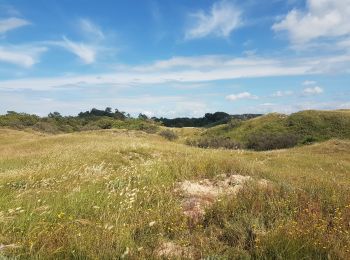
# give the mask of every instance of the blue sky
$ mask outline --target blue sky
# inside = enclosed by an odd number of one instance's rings
[[[216,1],[162,0],[10,0],[0,0],[0,114],[10,110],[45,115],[53,111],[58,111],[65,115],[73,115],[93,107],[102,109],[108,106],[136,115],[141,112],[151,116],[175,117],[180,116],[200,116],[207,112],[223,111],[234,114],[279,112],[286,113],[307,109],[350,109],[350,0],[272,0],[268,1],[252,0],[241,1],[227,0]]]

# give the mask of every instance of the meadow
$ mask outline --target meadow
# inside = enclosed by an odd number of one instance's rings
[[[113,129],[78,132],[55,135],[28,130],[0,129],[0,256],[5,259],[172,259],[190,258],[195,259],[350,259],[350,141],[337,139],[286,149],[260,152],[244,150],[204,149],[184,144],[188,137],[200,134],[202,130],[188,128],[174,130],[180,138],[172,142],[157,134],[133,130]],[[183,195],[178,190],[179,183],[186,181],[198,182],[215,180],[220,176],[234,176],[251,176],[251,181],[246,182],[237,194],[224,194],[210,203],[205,209],[204,215],[194,222],[183,211]],[[268,185],[260,186],[256,180],[265,180]]]

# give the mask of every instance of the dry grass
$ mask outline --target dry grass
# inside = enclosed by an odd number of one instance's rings
[[[255,152],[199,149],[168,141],[159,136],[134,131],[112,130],[49,136],[10,130],[0,130],[0,252],[3,256],[23,258],[51,258],[106,259],[120,257],[132,259],[143,259],[158,258],[157,254],[164,243],[171,243],[192,250],[188,255],[194,258],[230,259],[234,258],[283,259],[349,259],[350,233],[350,142],[333,140],[324,143],[288,150],[269,152]],[[221,174],[239,174],[270,180],[273,186],[262,190],[258,185],[250,184],[235,197],[223,197],[208,209],[203,219],[194,226],[189,223],[181,208],[181,199],[174,190],[178,181],[212,179]]]

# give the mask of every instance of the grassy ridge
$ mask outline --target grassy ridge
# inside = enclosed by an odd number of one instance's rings
[[[241,143],[247,146],[255,138],[268,139],[274,136],[286,136],[286,139],[291,138],[295,138],[295,144],[311,143],[312,142],[328,140],[332,138],[349,139],[350,137],[350,110],[324,111],[319,111],[311,110],[309,111],[303,111],[292,114],[288,116],[286,115],[274,113],[266,115],[246,121],[232,121],[227,124],[214,127],[206,131],[203,135],[205,137],[225,137]]]
[[[22,258],[114,258],[123,255],[130,259],[155,259],[158,246],[165,241],[172,241],[192,249],[195,257],[229,258],[286,259],[308,258],[313,259],[349,259],[350,233],[350,174],[350,141],[335,140],[285,151],[263,152],[259,153],[253,152],[201,149],[167,141],[159,136],[134,131],[114,130],[96,131],[50,136],[0,129],[0,244],[13,246],[0,250],[1,255]],[[223,198],[208,210],[203,220],[195,226],[190,225],[182,213],[179,197],[174,191],[177,181],[211,179],[220,174],[241,174],[270,180],[273,184],[269,190],[263,190],[252,184],[245,189],[235,198],[231,197]]]

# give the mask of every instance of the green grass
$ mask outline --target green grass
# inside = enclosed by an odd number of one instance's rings
[[[196,258],[221,259],[349,259],[350,233],[350,142],[345,140],[332,140],[314,145],[269,152],[261,152],[200,149],[169,141],[156,134],[148,134],[138,131],[114,130],[91,131],[51,136],[34,133],[0,129],[0,244],[17,246],[0,249],[0,254],[7,257],[56,259],[114,259],[124,255],[129,259],[157,259],[156,250],[164,241],[171,241],[190,248]],[[236,197],[224,197],[207,210],[205,218],[193,227],[181,211],[181,198],[174,190],[178,181],[212,179],[221,174],[240,174],[269,180],[272,184],[267,190],[253,184],[249,185]],[[180,139],[199,132],[194,129],[185,129],[178,132]]]
[[[204,137],[218,137],[216,136],[226,137],[239,142],[246,146],[249,142],[249,139],[253,137],[266,136],[281,136],[286,135],[295,136],[300,144],[328,140],[332,138],[346,139],[350,139],[350,110],[322,111],[310,110],[295,113],[288,116],[286,115],[274,113],[265,115],[260,117],[241,122],[237,121],[233,121],[227,124],[217,126],[209,129],[201,135]]]

